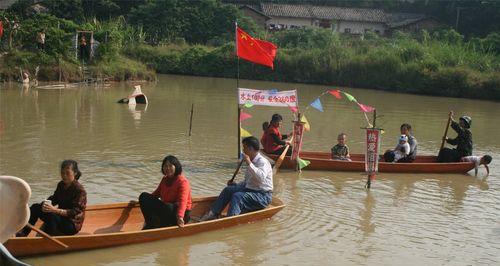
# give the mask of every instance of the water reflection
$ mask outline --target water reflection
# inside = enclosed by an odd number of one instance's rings
[[[128,109],[130,113],[131,113],[134,120],[134,124],[137,126],[140,125],[140,121],[143,113],[146,113],[148,104],[144,104],[146,105],[128,105]]]
[[[382,265],[411,264],[454,264],[449,258],[462,258],[459,264],[498,264],[499,241],[492,229],[498,227],[500,176],[500,145],[495,136],[500,135],[498,117],[499,103],[461,99],[438,98],[356,89],[348,89],[359,101],[376,107],[385,130],[381,150],[394,147],[393,137],[399,135],[399,125],[404,122],[410,123],[418,140],[420,154],[435,154],[439,146],[449,109],[473,116],[474,153],[493,155],[489,178],[477,179],[469,175],[401,174],[379,174],[368,194],[363,188],[367,177],[359,173],[281,170],[274,180],[275,194],[288,206],[270,220],[181,238],[116,248],[29,259],[33,265],[63,265],[70,261],[76,265],[107,265],[140,264],[151,265],[214,264],[269,265],[298,264],[319,265],[333,260],[341,265],[364,264]],[[78,159],[83,174],[82,179],[88,193],[89,204],[128,201],[143,191],[151,191],[158,182],[161,158],[171,153],[179,157],[192,185],[193,195],[217,195],[236,168],[236,97],[234,80],[161,75],[158,84],[145,84],[142,91],[149,96],[149,106],[137,105],[135,111],[115,102],[130,93],[131,84],[122,83],[105,88],[87,87],[68,89],[23,89],[17,84],[0,84],[0,173],[22,177],[31,184],[33,202],[52,193],[59,163],[64,158]],[[350,102],[324,100],[324,114],[310,109],[307,114],[312,129],[304,135],[304,150],[329,151],[339,132],[348,132],[351,153],[360,153],[365,150],[364,131],[359,129],[365,123],[363,114]],[[273,88],[284,89],[297,88],[302,108],[325,90],[324,86],[247,81],[242,79],[241,87],[265,89]],[[291,130],[292,114],[281,108],[254,107],[244,110],[253,116],[243,122],[245,129],[260,136],[262,122],[276,112],[285,115],[285,133]],[[188,137],[190,108],[195,102],[192,137]],[[405,102],[408,106],[403,110],[393,102]]]
[[[370,191],[367,191],[365,199],[363,201],[363,207],[360,211],[360,227],[363,233],[363,237],[366,238],[370,236],[374,231],[375,233],[375,225],[372,221],[373,211],[375,207],[376,203],[374,198]]]

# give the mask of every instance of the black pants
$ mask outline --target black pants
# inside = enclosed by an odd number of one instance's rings
[[[30,206],[30,214],[29,223],[34,226],[38,219],[41,219],[44,223],[43,230],[48,234],[52,236],[63,235],[73,235],[77,233],[74,223],[68,218],[52,213],[47,213],[42,211],[42,203],[36,203]],[[25,227],[21,232],[20,236],[27,236],[31,231],[30,227]]]
[[[287,146],[283,146],[277,150],[273,152],[274,153],[272,154],[281,155],[286,147]],[[292,149],[293,151],[291,144],[288,149],[286,154],[287,156],[291,156],[292,154]]]
[[[87,60],[89,56],[89,51],[88,53],[87,46],[85,45],[80,45],[80,59],[83,60]]]
[[[444,148],[442,149],[441,149],[438,155],[437,161],[440,162],[459,162],[462,156],[456,149]]]
[[[149,193],[144,192],[140,194],[139,199],[140,207],[144,217],[145,223],[144,229],[151,229],[155,228],[173,226],[177,225],[177,207],[175,204],[162,202],[161,200],[153,196]],[[186,210],[184,214],[184,223],[187,224],[190,219],[190,210]]]

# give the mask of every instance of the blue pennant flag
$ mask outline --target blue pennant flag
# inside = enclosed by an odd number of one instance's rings
[[[268,92],[272,95],[278,93],[278,90],[276,89],[272,89]]]
[[[320,111],[323,112],[323,108],[319,98],[316,99],[309,105]]]

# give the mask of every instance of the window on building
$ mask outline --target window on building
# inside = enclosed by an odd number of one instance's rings
[[[344,31],[344,33],[351,33],[351,29],[349,28],[345,28]]]

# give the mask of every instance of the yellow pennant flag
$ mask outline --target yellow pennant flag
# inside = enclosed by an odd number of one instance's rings
[[[241,137],[241,138],[245,138],[248,137],[253,136],[251,133],[244,129],[240,127]]]
[[[302,115],[301,118],[301,122],[302,122],[306,123],[304,124],[304,128],[306,131],[310,131],[310,125],[306,117],[304,116],[306,115]]]

